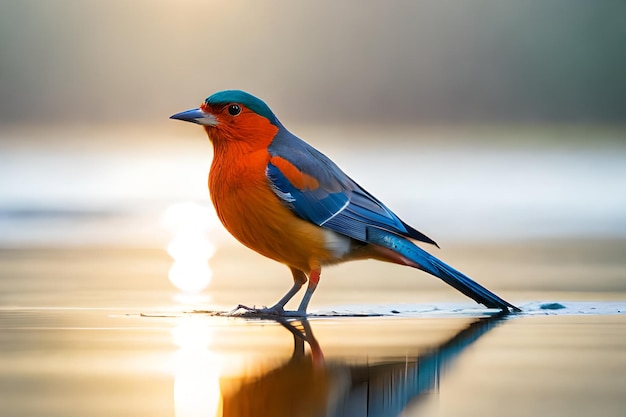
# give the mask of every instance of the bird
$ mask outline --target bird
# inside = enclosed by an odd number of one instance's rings
[[[207,134],[214,151],[208,182],[211,199],[221,223],[242,244],[264,256],[286,265],[291,271],[293,284],[280,300],[270,307],[247,309],[262,314],[299,317],[306,316],[309,303],[319,283],[322,267],[354,260],[371,259],[413,267],[439,278],[462,293],[487,307],[508,312],[519,312],[519,308],[506,301],[465,275],[419,247],[416,242],[438,246],[436,242],[402,220],[384,204],[349,177],[328,157],[286,129],[266,103],[252,94],[239,90],[223,90],[211,95],[197,108],[174,114],[169,118],[201,125]],[[307,288],[296,311],[285,310],[285,306],[301,289],[308,280]]]

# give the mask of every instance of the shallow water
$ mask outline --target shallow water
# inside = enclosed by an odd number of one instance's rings
[[[415,270],[409,282],[402,269],[385,264],[386,286],[380,287],[375,264],[364,262],[330,270],[314,298],[310,320],[282,322],[194,313],[196,309],[228,310],[240,302],[271,303],[290,284],[287,270],[257,285],[233,266],[232,255],[254,270],[255,262],[272,263],[252,256],[244,249],[219,250],[213,261],[215,279],[203,296],[188,297],[174,290],[166,278],[171,261],[164,251],[133,249],[29,249],[0,251],[0,408],[6,416],[241,416],[252,415],[277,416],[479,416],[505,413],[511,416],[545,415],[556,416],[621,416],[626,408],[626,294],[623,290],[622,259],[614,241],[594,243],[598,250],[583,262],[591,269],[595,258],[611,268],[595,267],[597,284],[604,292],[581,291],[585,285],[569,282],[576,291],[542,289],[531,279],[533,289],[511,289],[516,276],[492,284],[492,289],[523,308],[523,314],[501,318]],[[486,278],[516,262],[523,271],[521,260],[545,252],[547,245],[534,250],[522,244],[509,258],[502,256],[483,272]],[[538,264],[537,275],[552,273],[555,288],[566,286],[570,268]],[[488,248],[460,247],[451,252],[456,260],[474,258]],[[480,263],[466,265],[470,270],[481,271]],[[574,244],[567,253],[577,253]]]
[[[502,413],[516,417],[536,414],[623,416],[626,379],[626,315],[520,316],[502,319],[473,316],[394,318],[326,318],[282,323],[195,315],[147,318],[117,310],[69,309],[2,310],[0,391],[3,415],[20,416],[150,415],[155,416],[236,416],[255,415],[278,416],[330,415],[411,416],[473,416]]]

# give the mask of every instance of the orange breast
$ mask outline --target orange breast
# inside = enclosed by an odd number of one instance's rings
[[[283,204],[271,189],[264,172],[271,157],[265,149],[242,155],[234,151],[215,153],[209,180],[209,186],[213,203],[220,219],[228,231],[240,242],[263,255],[280,262],[307,272],[314,266],[332,261],[332,255],[325,247],[325,238],[323,229],[298,217]]]

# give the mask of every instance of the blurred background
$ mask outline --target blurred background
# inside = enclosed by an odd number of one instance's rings
[[[439,2],[319,1],[307,4],[284,1],[186,1],[0,0],[0,232],[5,291],[38,287],[40,292],[73,282],[85,291],[84,303],[93,303],[94,277],[106,288],[169,289],[172,283],[183,292],[199,292],[213,280],[214,290],[244,285],[250,272],[279,277],[280,289],[290,284],[287,271],[235,244],[216,221],[205,186],[213,151],[203,131],[196,126],[167,120],[170,115],[196,106],[216,90],[244,89],[266,100],[286,127],[331,157],[356,180],[414,226],[437,241],[445,251],[436,253],[495,287],[517,289],[623,290],[623,239],[626,234],[626,5],[620,1]],[[45,265],[45,273],[65,280],[28,281],[34,264]],[[414,271],[395,270],[400,290],[414,284]],[[365,270],[346,265],[336,276],[359,275]],[[389,265],[366,270],[384,274]],[[271,290],[266,303],[279,295]]]
[[[288,269],[239,245],[220,227],[210,202],[206,180],[214,151],[200,127],[167,119],[170,115],[196,106],[219,89],[244,89],[265,100],[288,129],[332,158],[355,180],[442,248],[423,247],[525,310],[490,330],[462,338],[468,347],[452,369],[439,348],[486,310],[438,280],[408,267],[366,261],[326,268],[309,310],[333,316],[310,320],[330,367],[321,368],[345,383],[345,370],[356,365],[398,364],[398,376],[359,390],[359,395],[403,393],[412,360],[437,382],[429,399],[411,403],[402,416],[482,416],[505,412],[511,416],[623,416],[625,394],[626,291],[626,2],[620,0],[329,1],[107,0],[0,0],[0,414],[15,416],[207,416],[220,407],[220,399],[252,383],[251,398],[232,397],[244,408],[260,398],[268,411],[284,403],[286,391],[297,387],[298,398],[308,399],[302,369],[296,369],[295,380],[280,377],[297,343],[293,335],[277,323],[189,314],[193,310],[230,311],[236,304],[272,305],[292,284]],[[317,405],[344,394],[339,381]],[[309,394],[325,386],[316,379]]]

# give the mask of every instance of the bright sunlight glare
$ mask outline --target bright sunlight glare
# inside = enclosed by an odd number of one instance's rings
[[[215,247],[209,239],[208,231],[215,227],[218,223],[215,213],[207,207],[193,202],[187,202],[171,205],[165,210],[161,218],[161,223],[166,229],[171,230],[174,234],[167,247],[167,252],[175,260],[169,271],[169,279],[174,286],[185,293],[197,293],[208,287],[212,277],[212,272],[209,266],[208,262],[215,252]]]
[[[172,331],[173,342],[180,348],[174,354],[175,367],[174,394],[175,417],[213,417],[221,414],[221,397],[219,381],[221,369],[220,357],[209,350],[215,328],[207,325],[205,321],[188,317],[182,319]]]

